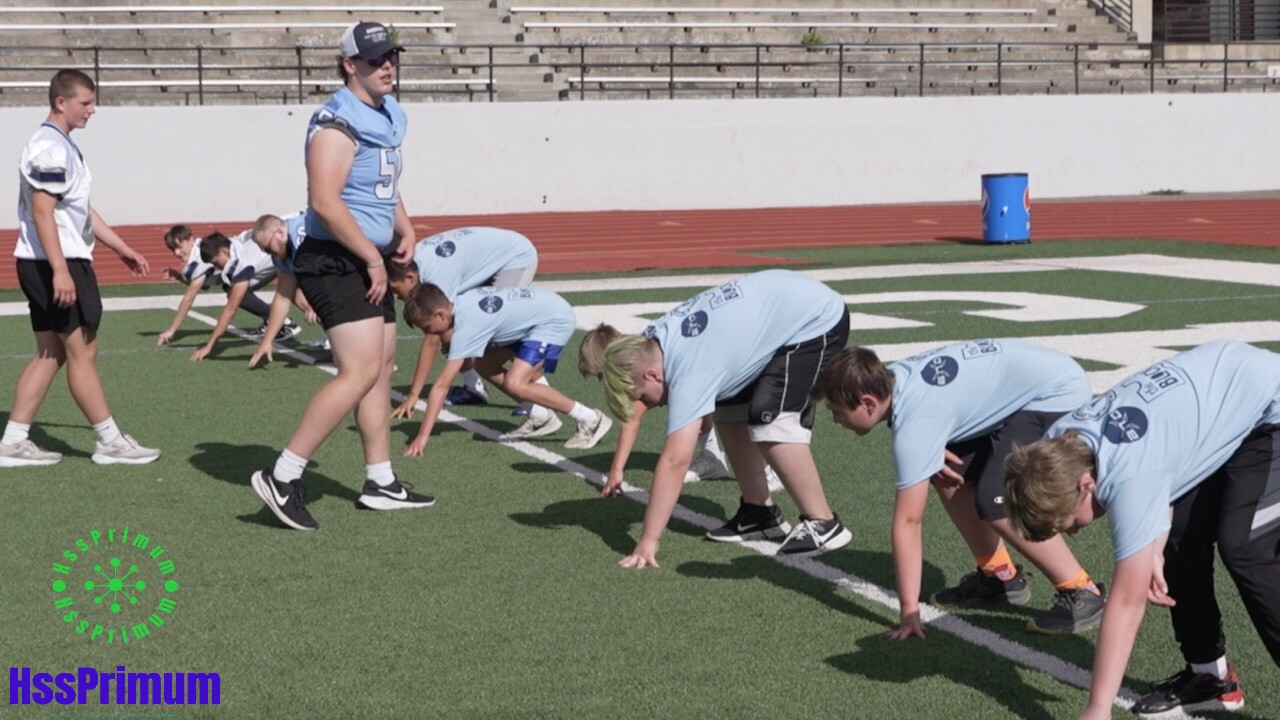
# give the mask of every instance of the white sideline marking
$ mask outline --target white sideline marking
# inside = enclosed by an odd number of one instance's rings
[[[928,603],[920,602],[921,620],[928,625],[1025,667],[1041,672],[1068,685],[1088,691],[1091,678],[1090,671],[1066,661],[973,625]],[[777,557],[778,544],[769,542],[749,542],[742,545],[785,566],[840,587],[865,599],[895,611],[900,610],[896,593],[859,577],[810,558]],[[443,408],[438,419],[583,479],[596,487],[602,487],[607,480],[604,474],[543,447],[526,442],[498,442],[499,432],[478,422],[460,417]],[[693,511],[678,503],[671,516],[704,530],[716,528],[724,521]],[[330,365],[318,366],[311,356],[281,347],[277,352],[335,376],[337,369]],[[624,482],[623,493],[626,498],[647,506],[649,492]],[[1128,711],[1139,695],[1122,686],[1114,704]],[[216,319],[194,311],[188,316],[212,326]],[[1193,715],[1177,714],[1168,716],[1172,720],[1197,717]],[[392,399],[403,402],[405,395],[393,390]],[[425,413],[426,402],[420,399],[414,407]],[[240,329],[230,328],[227,332],[247,337]]]

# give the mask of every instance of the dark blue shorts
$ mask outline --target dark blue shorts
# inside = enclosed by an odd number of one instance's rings
[[[551,374],[555,372],[563,346],[556,345],[534,340],[526,340],[502,346],[507,350],[511,351],[516,357],[536,367],[539,363],[543,363],[542,368],[543,373]]]

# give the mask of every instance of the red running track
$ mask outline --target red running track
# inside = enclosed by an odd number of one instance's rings
[[[642,211],[436,216],[414,218],[419,237],[465,225],[488,225],[518,230],[532,239],[539,251],[539,273],[616,272],[636,269],[746,266],[763,264],[760,256],[743,253],[765,251],[763,263],[792,264],[788,249],[879,244],[977,242],[981,229],[978,203],[734,210]],[[1040,201],[1031,208],[1034,240],[1113,238],[1153,238],[1242,245],[1280,247],[1280,197],[1217,199],[1171,198],[1132,200]],[[160,282],[160,268],[179,265],[160,240],[168,225],[144,225],[115,228],[131,245],[145,254],[153,267],[149,278],[133,278],[106,248],[98,247],[96,267],[101,284]],[[250,220],[192,226],[199,235],[216,227],[227,233],[248,227]],[[13,262],[0,261],[0,289],[17,287]],[[11,257],[16,231],[0,230],[0,254]]]

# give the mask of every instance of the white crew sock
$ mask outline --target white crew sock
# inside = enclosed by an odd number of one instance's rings
[[[1226,656],[1223,656],[1212,662],[1208,663],[1190,663],[1190,668],[1194,673],[1212,675],[1221,680],[1225,680],[1228,676],[1228,668]]]
[[[98,442],[108,445],[120,439],[122,434],[112,417],[109,417],[101,423],[94,424],[93,428],[97,436]]]
[[[587,407],[575,401],[573,408],[568,412],[571,418],[580,424],[592,424],[599,421],[600,415],[598,411]]]
[[[390,460],[373,464],[366,464],[366,470],[367,478],[381,487],[387,487],[396,481],[392,468]]]
[[[7,422],[2,439],[0,439],[0,444],[14,446],[28,439],[31,425],[26,423],[19,423],[11,420]]]
[[[273,476],[276,481],[284,483],[296,481],[301,477],[308,460],[297,455],[286,448],[277,460],[273,470]]]

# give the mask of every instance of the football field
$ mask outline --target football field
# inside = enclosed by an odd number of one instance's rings
[[[660,409],[647,419],[627,474],[627,497],[601,500],[596,488],[611,460],[617,429],[591,451],[565,450],[572,423],[552,438],[503,446],[494,438],[518,423],[509,400],[492,390],[494,405],[457,408],[444,417],[423,458],[393,458],[398,477],[440,500],[430,509],[382,513],[354,509],[364,471],[358,436],[347,422],[320,449],[305,476],[308,506],[321,527],[315,534],[285,530],[249,488],[249,475],[275,459],[310,396],[330,377],[304,344],[321,336],[310,326],[265,368],[246,369],[254,345],[230,336],[201,364],[187,358],[206,337],[223,295],[210,290],[170,346],[155,346],[180,296],[173,284],[108,288],[98,365],[120,428],[165,454],[148,467],[98,466],[88,461],[94,436],[59,376],[32,430],[33,441],[67,456],[60,465],[0,473],[4,507],[0,632],[10,665],[38,672],[113,671],[219,674],[221,705],[119,708],[120,715],[203,718],[728,718],[801,715],[879,718],[1071,718],[1083,708],[1096,633],[1064,637],[1034,636],[1025,625],[1053,600],[1052,585],[1032,569],[1029,605],[952,614],[927,608],[928,639],[896,643],[882,636],[898,623],[889,535],[895,483],[885,427],[859,439],[820,411],[812,445],[831,505],[855,535],[849,547],[811,560],[776,560],[773,544],[723,545],[701,539],[738,507],[737,484],[721,480],[687,485],[658,556],[661,569],[628,572],[614,563],[634,547],[666,417]],[[805,271],[844,294],[853,315],[851,340],[893,360],[945,342],[988,337],[1026,337],[1074,356],[1090,374],[1095,393],[1153,361],[1213,339],[1232,338],[1280,352],[1280,250],[1141,240],[1095,240],[999,247],[960,244],[787,250]],[[581,331],[607,320],[627,333],[712,284],[744,270],[540,277],[534,284],[562,293],[576,309],[579,329],[550,382],[584,404],[604,407],[600,387],[575,372]],[[1261,645],[1225,572],[1216,575],[1231,657],[1240,672],[1247,706],[1230,717],[1280,718],[1280,673]],[[1182,666],[1165,610],[1149,607],[1124,684],[1130,700]],[[924,595],[953,584],[972,569],[972,558],[935,498],[925,521]],[[29,358],[32,339],[21,293],[0,290],[0,413],[6,418],[14,380]],[[1087,570],[1109,582],[1112,549],[1104,522],[1069,540]],[[406,390],[421,337],[400,322],[396,390]],[[87,581],[114,559],[140,565],[146,587]],[[6,717],[76,716],[76,707],[8,706]],[[422,416],[392,423],[393,449],[414,436]],[[146,621],[163,595],[162,626]],[[795,506],[780,492],[774,497],[793,521]],[[242,312],[236,319],[251,329],[258,320]]]

